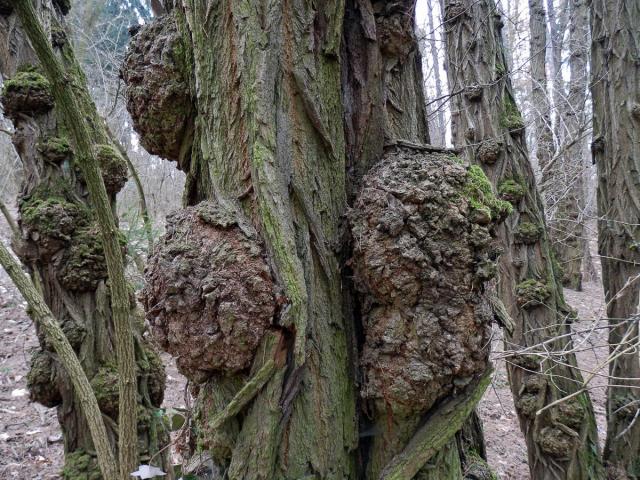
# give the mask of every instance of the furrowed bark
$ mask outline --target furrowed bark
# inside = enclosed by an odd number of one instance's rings
[[[562,290],[552,258],[542,205],[536,187],[523,135],[524,123],[515,102],[507,70],[501,34],[502,21],[493,1],[446,1],[445,6],[445,24],[448,54],[448,72],[451,91],[463,89],[464,93],[454,98],[452,121],[455,144],[464,147],[466,158],[472,163],[480,165],[500,196],[514,205],[514,211],[499,229],[498,233],[505,250],[500,258],[498,290],[500,298],[514,322],[513,333],[505,332],[506,349],[520,351],[507,364],[511,387],[522,429],[527,443],[531,476],[537,479],[580,479],[603,478],[594,416],[588,394],[582,394],[572,401],[535,415],[544,406],[582,388],[582,379],[577,367],[569,334],[571,314],[563,299]],[[545,342],[550,354],[546,354],[541,342]]]
[[[78,152],[73,143],[66,119],[53,97],[51,84],[41,73],[37,55],[28,43],[25,30],[18,19],[17,8],[0,13],[0,68],[6,80],[2,94],[5,113],[15,123],[13,142],[25,170],[24,181],[18,203],[21,234],[13,243],[14,250],[30,269],[34,282],[41,286],[43,296],[78,355],[95,391],[105,419],[110,442],[116,452],[118,433],[118,377],[116,369],[116,345],[108,283],[108,270],[94,211],[89,207],[86,175],[78,168]],[[53,354],[51,345],[36,325],[41,347],[32,357],[28,381],[31,399],[50,407],[56,406],[65,444],[64,474],[68,476],[90,476],[99,474],[90,432],[81,410],[70,379]],[[126,183],[126,165],[89,95],[84,75],[64,30],[63,11],[45,0],[32,3],[47,30],[45,43],[51,42],[54,53],[65,70],[62,80],[72,89],[81,115],[88,123],[89,131],[85,140],[95,146],[108,195],[108,205],[115,210],[115,195]],[[142,321],[132,325],[136,333],[137,380],[133,383],[137,398],[135,409],[139,414],[136,439],[143,463],[153,456],[160,464],[168,459],[160,452],[166,439],[166,432],[156,409],[161,406],[164,389],[164,368],[158,355],[142,337]],[[125,238],[117,231],[112,237],[118,245],[118,252],[121,256]],[[127,314],[133,314],[133,305],[126,301]]]
[[[118,433],[120,479],[127,480],[138,465],[137,440],[137,392],[136,367],[133,336],[130,318],[130,306],[121,248],[118,239],[118,231],[111,208],[111,204],[103,181],[90,129],[81,113],[81,109],[71,86],[67,81],[68,76],[64,68],[55,55],[29,0],[19,0],[15,7],[22,24],[40,61],[46,76],[51,84],[53,96],[69,130],[87,186],[100,228],[110,282],[111,304],[116,335],[116,347],[119,382],[119,402]]]
[[[638,86],[640,82],[640,69],[636,60],[640,54],[640,33],[637,27],[640,16],[640,5],[634,1],[609,2],[598,0],[591,2],[591,89],[593,101],[593,159],[598,168],[598,241],[602,264],[603,282],[610,328],[609,333],[610,355],[615,358],[609,365],[609,387],[607,397],[607,437],[604,454],[611,478],[638,477],[640,473],[640,423],[633,419],[638,416],[640,364],[637,348],[638,338],[638,303],[640,296],[638,243],[640,236],[637,217],[640,210],[640,191],[637,180],[637,173],[640,163],[640,101]]]
[[[27,302],[30,309],[30,315],[42,330],[55,349],[59,359],[68,373],[71,379],[83,413],[87,421],[97,456],[101,472],[104,478],[117,478],[117,467],[113,451],[109,441],[109,437],[93,390],[76,354],[60,326],[42,297],[28,277],[4,245],[0,241],[0,263],[6,271]]]
[[[360,376],[373,375],[373,368],[360,365],[365,348],[374,357],[375,347],[364,345],[373,333],[373,310],[379,307],[363,286],[356,291],[353,278],[355,238],[350,238],[356,220],[348,208],[376,177],[365,175],[385,157],[390,170],[423,159],[416,167],[424,175],[444,175],[460,189],[469,172],[445,149],[424,146],[428,139],[420,59],[414,33],[414,2],[328,1],[321,8],[303,0],[233,1],[179,0],[165,15],[136,33],[123,69],[130,111],[143,143],[187,172],[186,207],[168,219],[168,233],[158,242],[147,273],[149,284],[143,293],[149,321],[166,349],[180,356],[177,364],[193,382],[197,400],[195,429],[199,442],[229,479],[378,479],[385,465],[403,450],[429,412],[442,421],[433,402],[445,402],[486,370],[488,342],[482,342],[468,363],[482,370],[448,378],[429,406],[404,414],[396,424],[394,412],[382,406],[381,391],[365,393]],[[236,345],[241,335],[224,324],[220,310],[242,304],[234,292],[264,284],[268,293],[274,287],[278,307],[274,309],[268,294],[250,306],[261,314],[252,316],[264,335],[256,353]],[[150,110],[166,102],[185,83],[191,90],[180,94],[192,116],[178,114],[178,128],[193,132],[193,142],[162,141]],[[434,454],[428,466],[414,464],[425,479],[437,470],[450,479],[460,475],[460,460],[455,435],[458,426],[430,444]],[[471,200],[455,196],[462,237],[480,228],[483,243],[490,234],[469,220]],[[481,341],[490,317],[466,304],[450,320],[474,320]],[[169,333],[184,330],[193,330],[191,347],[172,340]],[[434,337],[446,338],[436,318],[416,311],[424,323],[440,331]],[[171,89],[149,101],[163,86],[154,82],[159,74]],[[469,296],[483,303],[482,281]],[[149,65],[157,69],[156,77],[142,80]],[[239,329],[245,312],[237,312],[233,327]],[[240,285],[231,292],[219,286],[233,281]],[[272,365],[278,355],[285,366],[274,370]],[[475,267],[467,249],[465,268]],[[429,368],[416,358],[418,374]],[[415,302],[407,302],[407,325]],[[213,351],[235,352],[236,356],[212,355]],[[175,115],[174,108],[156,113]],[[211,347],[224,338],[223,348]],[[220,254],[225,247],[235,254]]]

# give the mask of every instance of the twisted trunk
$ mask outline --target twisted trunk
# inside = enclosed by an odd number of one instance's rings
[[[569,400],[536,413],[553,402],[570,394],[582,392],[582,377],[577,369],[569,334],[571,313],[564,301],[546,230],[543,208],[536,187],[523,134],[524,124],[514,99],[510,80],[506,72],[506,63],[501,34],[502,21],[493,1],[465,1],[446,1],[445,20],[448,54],[448,72],[451,91],[463,89],[463,93],[455,98],[452,116],[453,137],[457,145],[463,146],[467,160],[482,167],[500,196],[513,204],[514,210],[497,232],[505,250],[500,258],[498,289],[500,297],[515,322],[514,332],[505,332],[507,349],[517,351],[507,364],[511,387],[522,429],[527,443],[531,476],[536,479],[585,479],[602,478],[596,427],[591,404],[586,392],[574,396]]]

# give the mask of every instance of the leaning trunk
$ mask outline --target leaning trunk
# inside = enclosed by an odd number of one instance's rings
[[[640,410],[640,364],[637,347],[638,341],[638,307],[640,296],[640,257],[638,250],[640,235],[638,220],[640,209],[640,191],[637,175],[640,164],[640,68],[637,59],[640,54],[640,33],[637,27],[640,20],[640,6],[637,1],[621,1],[614,4],[608,1],[594,0],[591,5],[593,129],[592,153],[598,169],[598,217],[599,253],[602,260],[602,272],[609,323],[610,372],[607,402],[607,439],[605,447],[605,460],[613,478],[624,478],[625,473],[632,478],[640,477],[640,424],[637,420]]]
[[[470,162],[481,166],[502,198],[511,202],[515,209],[499,230],[499,237],[504,248],[499,264],[498,293],[515,325],[514,331],[506,332],[506,348],[515,352],[506,364],[517,411],[527,443],[531,476],[537,480],[554,479],[590,479],[602,477],[596,427],[591,404],[586,391],[546,410],[550,403],[582,389],[582,379],[577,369],[570,336],[570,311],[564,301],[546,230],[543,208],[537,191],[524,140],[524,123],[515,102],[506,66],[501,34],[502,20],[493,1],[446,1],[445,24],[448,53],[448,73],[452,90],[462,89],[463,93],[455,98],[452,119],[454,142],[462,147]]]
[[[11,6],[0,9],[0,67],[5,78],[2,93],[4,112],[14,123],[13,143],[22,162],[25,179],[18,202],[20,235],[12,246],[41,288],[44,298],[77,354],[93,387],[105,420],[112,447],[116,451],[118,431],[118,373],[116,369],[115,338],[105,256],[96,217],[87,196],[87,186],[74,154],[73,142],[62,114],[53,97],[51,84],[45,77]],[[41,348],[33,354],[27,379],[31,399],[49,407],[56,407],[65,445],[65,477],[99,475],[90,432],[69,378],[44,335],[36,324]],[[48,25],[51,44],[74,87],[82,113],[91,123],[92,142],[96,144],[105,186],[114,208],[116,194],[127,180],[127,165],[116,149],[90,98],[81,69],[77,63],[64,29],[64,15],[69,9],[64,2],[40,2],[35,5],[43,25]],[[157,353],[141,338],[142,320],[138,314],[135,326],[137,335],[139,443],[142,462],[162,448],[163,428],[156,414],[163,398],[165,379],[162,363]]]

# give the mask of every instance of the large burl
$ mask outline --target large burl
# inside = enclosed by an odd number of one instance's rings
[[[176,357],[179,370],[194,382],[201,383],[214,374],[233,374],[249,367],[259,343],[272,323],[276,308],[274,283],[261,246],[254,231],[237,218],[235,214],[211,202],[204,202],[169,215],[165,233],[155,248],[145,272],[147,284],[140,295],[155,337],[163,348]]]
[[[349,215],[354,245],[352,264],[358,289],[363,293],[365,342],[361,359],[364,376],[362,396],[374,402],[378,411],[391,412],[400,417],[414,415],[426,411],[438,400],[463,387],[487,368],[492,312],[485,298],[484,285],[495,273],[496,250],[491,237],[492,226],[510,213],[510,205],[495,198],[487,179],[478,168],[466,169],[455,156],[442,153],[428,153],[418,149],[394,147],[365,177],[361,191]]]
[[[194,109],[189,89],[187,52],[179,33],[173,15],[164,15],[141,27],[132,39],[121,70],[121,75],[126,85],[127,108],[132,118],[135,130],[140,136],[140,142],[148,152],[178,162],[179,167],[183,167],[183,162],[190,149],[192,138]]]

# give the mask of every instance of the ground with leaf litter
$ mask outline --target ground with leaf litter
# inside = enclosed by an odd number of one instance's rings
[[[26,377],[30,352],[38,347],[34,327],[25,312],[25,305],[5,273],[0,268],[0,479],[52,480],[61,478],[59,474],[62,463],[63,447],[55,411],[30,402],[26,388]],[[507,381],[504,361],[498,360],[492,385],[479,406],[479,410],[484,423],[489,462],[503,480],[525,480],[529,478],[525,450]],[[590,331],[593,326],[602,327],[603,323],[594,323],[594,319],[601,318],[604,313],[602,289],[598,282],[585,282],[583,293],[564,290],[569,303],[579,311],[581,321],[574,324],[579,362],[583,369],[594,369],[606,356],[606,331],[602,328]],[[162,356],[167,365],[168,380],[164,406],[174,408],[185,407],[184,393],[185,381],[167,355]],[[591,391],[595,406],[601,440],[605,433],[604,412],[605,378],[597,375],[590,384],[594,387]],[[498,357],[503,349],[500,331],[496,329],[494,337],[494,356]]]

